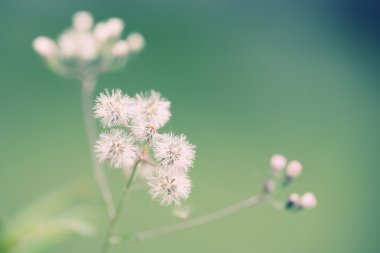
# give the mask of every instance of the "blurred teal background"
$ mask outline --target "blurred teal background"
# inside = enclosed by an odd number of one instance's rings
[[[142,242],[122,244],[113,248],[111,252],[315,252],[369,252],[380,252],[378,237],[380,232],[379,175],[380,127],[379,8],[368,1],[215,1],[154,1],[150,0],[118,1],[1,0],[0,5],[0,116],[1,120],[0,143],[0,216],[6,222],[17,212],[53,190],[81,178],[92,178],[91,163],[82,116],[79,84],[74,80],[62,78],[51,72],[31,47],[32,40],[39,35],[55,37],[69,25],[72,14],[79,10],[89,10],[98,21],[114,16],[125,19],[127,32],[139,31],[146,37],[147,48],[122,71],[101,76],[96,93],[108,88],[120,88],[131,95],[140,91],[155,89],[172,101],[173,116],[167,130],[186,134],[197,147],[196,165],[191,171],[194,186],[190,201],[194,209],[193,217],[227,206],[260,191],[263,179],[268,175],[269,159],[273,153],[283,153],[290,159],[299,159],[304,165],[304,173],[291,188],[280,196],[283,200],[291,192],[313,191],[318,199],[318,208],[296,214],[277,211],[265,205],[246,210],[217,222],[190,230]],[[139,231],[175,222],[168,209],[151,202],[145,189],[132,194],[118,231]],[[45,252],[97,252],[104,234],[104,226],[100,226],[98,235],[91,238],[73,237],[50,248]],[[115,195],[121,191],[123,180],[118,170],[107,170]],[[99,205],[99,197],[95,190],[90,199],[94,209],[102,210],[101,216],[104,225],[105,212]]]

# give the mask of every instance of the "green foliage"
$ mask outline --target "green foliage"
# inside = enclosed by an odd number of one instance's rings
[[[62,241],[70,235],[74,235],[86,237],[94,235],[96,231],[90,220],[95,214],[93,210],[95,210],[83,201],[89,198],[89,185],[82,182],[72,184],[50,194],[21,211],[7,223],[0,227],[0,252],[19,253],[26,253],[39,252],[47,248],[52,245]]]

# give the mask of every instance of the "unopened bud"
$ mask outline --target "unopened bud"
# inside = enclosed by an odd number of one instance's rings
[[[57,46],[55,42],[52,39],[42,36],[38,37],[33,41],[33,47],[35,51],[44,57],[48,58],[53,57],[57,54]]]
[[[90,30],[93,24],[93,18],[91,14],[89,12],[85,11],[81,11],[76,13],[75,13],[73,17],[73,27],[77,30],[82,31],[86,31]]]
[[[292,193],[288,198],[287,203],[286,201],[286,206],[284,206],[288,209],[292,209],[297,207],[298,206],[299,206],[300,199],[300,195],[296,193]]]
[[[269,194],[275,191],[276,186],[275,181],[271,179],[268,179],[264,181],[263,190],[265,193]]]
[[[314,194],[310,192],[306,192],[308,193],[304,193],[300,200],[300,205],[302,208],[309,209],[316,207],[317,203],[317,202],[316,198]]]
[[[298,161],[294,160],[290,162],[287,167],[286,175],[288,178],[289,179],[293,179],[297,177],[301,174],[303,167],[301,163]]]
[[[131,51],[136,52],[137,52],[143,49],[145,45],[145,41],[143,36],[141,34],[137,33],[131,33],[127,38],[127,43],[129,44]]]
[[[272,156],[271,161],[271,167],[273,170],[273,171],[277,173],[281,171],[285,168],[287,160],[286,157],[280,154],[276,154]]]
[[[125,42],[127,41],[119,41],[113,46],[112,50],[112,54],[117,57],[121,57],[127,55],[127,54],[129,51],[129,45]]]

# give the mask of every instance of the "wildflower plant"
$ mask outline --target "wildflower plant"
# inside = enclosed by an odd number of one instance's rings
[[[95,24],[92,15],[84,10],[73,15],[72,26],[59,35],[56,41],[46,37],[37,37],[32,44],[35,51],[42,56],[52,70],[59,74],[79,79],[82,84],[83,108],[89,145],[91,150],[94,174],[108,212],[109,222],[104,243],[100,252],[105,253],[112,245],[127,241],[144,240],[210,223],[260,203],[266,203],[277,209],[285,211],[299,211],[313,208],[318,204],[315,195],[309,191],[303,194],[293,193],[284,201],[276,199],[277,193],[289,187],[301,174],[304,165],[295,160],[289,162],[285,156],[280,154],[273,155],[270,161],[270,174],[263,182],[262,191],[246,199],[219,210],[194,218],[189,218],[189,207],[181,209],[181,204],[189,198],[192,184],[189,175],[195,159],[195,146],[189,142],[185,134],[164,133],[162,129],[172,117],[170,109],[172,103],[155,90],[130,96],[119,89],[103,92],[93,100],[93,92],[98,76],[104,72],[121,69],[132,55],[142,50],[145,44],[144,39],[139,33],[133,33],[123,39],[122,34],[124,23],[120,18],[112,18]],[[121,216],[126,197],[137,179],[143,182],[151,199],[163,206],[174,206],[173,214],[186,220],[178,223],[141,232],[118,235],[114,229]],[[118,202],[114,204],[103,165],[119,170],[126,178],[126,184]],[[96,118],[102,127],[102,132],[97,134]]]

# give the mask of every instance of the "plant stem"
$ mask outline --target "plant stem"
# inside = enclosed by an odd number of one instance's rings
[[[115,216],[111,219],[107,229],[106,237],[102,248],[100,252],[102,253],[106,253],[111,245],[111,240],[113,235],[115,231],[115,228],[117,223],[120,218],[124,204],[124,202],[130,189],[139,164],[141,160],[140,157],[135,163],[130,177],[129,178],[123,192],[120,197],[117,203]]]
[[[238,212],[242,210],[253,206],[261,202],[264,198],[263,193],[258,195],[254,196],[225,208],[216,211],[193,219],[179,223],[171,225],[138,233],[134,235],[132,239],[139,241],[148,239],[177,232],[189,229],[213,222],[220,219]]]
[[[90,149],[93,168],[95,179],[98,185],[102,195],[102,197],[107,209],[108,215],[111,219],[115,216],[115,208],[112,196],[105,173],[101,165],[97,160],[93,151],[97,136],[96,129],[96,123],[92,115],[92,107],[93,93],[96,83],[95,77],[89,75],[82,77],[82,101],[83,111],[88,142]]]

